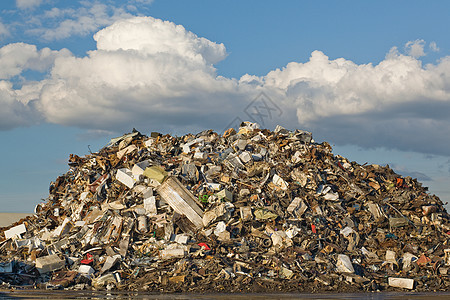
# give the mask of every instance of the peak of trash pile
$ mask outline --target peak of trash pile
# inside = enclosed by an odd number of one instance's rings
[[[221,135],[210,130],[178,137],[153,133],[148,137],[136,131],[111,140],[109,144],[97,152],[81,157],[71,154],[69,160],[70,170],[50,184],[48,200],[36,206],[35,214],[1,230],[0,255],[0,279],[3,287],[86,290],[84,289],[169,292],[257,292],[372,291],[404,289],[419,291],[447,291],[450,285],[448,274],[450,263],[450,229],[449,216],[438,197],[429,194],[416,179],[400,176],[387,166],[357,164],[333,153],[329,143],[315,143],[310,132],[300,130],[290,131],[278,125],[274,131],[259,129],[256,123],[243,122],[237,131],[231,128]]]

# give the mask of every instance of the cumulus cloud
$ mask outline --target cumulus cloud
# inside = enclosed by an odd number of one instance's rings
[[[36,95],[32,90],[25,88],[21,91],[14,90],[11,82],[0,80],[0,103],[1,107],[0,112],[0,129],[5,130],[21,126],[26,126],[36,124],[42,120],[39,114],[37,114],[34,107],[35,101],[29,99],[30,93]],[[18,101],[19,97],[23,101]]]
[[[426,55],[425,54],[424,48],[425,46],[425,41],[421,39],[421,40],[410,41],[405,44],[405,49],[407,52],[407,54],[415,58],[418,58]]]
[[[45,80],[38,82],[26,82],[19,88],[14,88],[10,79],[21,74],[27,70],[42,72],[48,71],[52,66],[58,57],[67,57],[71,55],[67,49],[56,51],[45,48],[37,50],[36,46],[23,43],[13,43],[0,48],[0,129],[4,130],[22,126],[31,125],[43,120],[42,115],[36,110],[36,105],[39,100],[41,90],[45,83]]]
[[[169,118],[176,127],[192,119],[199,124],[209,119],[212,123],[213,119],[222,118],[222,110],[230,112],[232,102],[238,101],[243,97],[238,93],[236,81],[230,79],[218,77],[213,64],[225,58],[226,52],[224,45],[214,43],[185,30],[183,26],[148,17],[138,17],[117,22],[94,35],[97,45],[97,50],[89,52],[88,56],[81,58],[73,57],[56,60],[51,74],[53,79],[43,87],[39,105],[39,109],[49,122],[108,130],[112,127],[122,130],[127,127],[164,124]]]
[[[16,6],[20,9],[29,9],[37,7],[41,5],[42,4],[42,0],[16,0]]]
[[[85,36],[94,32],[100,28],[107,26],[118,20],[132,17],[132,15],[120,7],[112,6],[97,2],[90,2],[80,1],[81,6],[76,8],[67,8],[65,9],[53,8],[44,12],[43,15],[45,21],[44,23],[38,22],[39,27],[26,30],[27,34],[39,35],[44,39],[50,41],[64,39],[73,36]]]
[[[171,22],[147,17],[140,17],[131,19],[122,20],[100,31],[93,36],[97,43],[97,49],[112,52],[116,52],[122,50],[127,51],[129,50],[138,55],[146,57],[154,57],[165,54],[177,57],[181,57],[190,61],[195,61],[201,65],[205,63],[209,65],[216,63],[222,60],[226,57],[226,50],[224,44],[217,44],[204,38],[198,37],[193,33],[186,31],[184,27]]]
[[[308,128],[325,139],[340,144],[354,144],[366,147],[388,146],[403,150],[412,150],[426,153],[432,151],[441,154],[448,154],[450,144],[440,137],[450,135],[450,123],[447,116],[450,111],[450,57],[443,58],[437,65],[422,65],[421,61],[412,56],[400,54],[395,47],[388,54],[385,59],[377,65],[367,64],[358,65],[342,58],[331,60],[322,52],[314,50],[309,61],[305,63],[290,62],[285,68],[272,71],[265,76],[257,78],[253,77],[252,81],[257,82],[266,88],[281,90],[286,98],[281,100],[286,110],[292,109],[296,111],[298,123],[303,127]],[[429,149],[432,143],[434,150]]]
[[[0,77],[6,80],[21,73],[26,68],[49,69],[48,76],[41,81],[28,83],[19,89],[5,86],[5,96],[0,101],[8,103],[10,112],[36,116],[27,118],[95,130],[125,132],[134,127],[179,132],[195,131],[205,127],[220,130],[232,121],[253,118],[266,121],[263,125],[270,128],[278,122],[288,128],[300,128],[312,131],[317,140],[326,140],[336,144],[352,144],[364,147],[388,147],[434,154],[449,155],[450,143],[445,137],[450,136],[450,57],[444,57],[436,64],[423,65],[418,57],[423,56],[426,43],[420,39],[406,44],[404,54],[395,47],[390,50],[383,61],[377,64],[358,64],[343,58],[332,60],[320,51],[314,51],[307,62],[292,62],[263,76],[245,75],[238,79],[219,77],[213,65],[227,58],[224,45],[199,37],[182,26],[149,17],[137,17],[118,21],[93,35],[98,47],[83,57],[76,57],[68,53],[54,53],[49,50],[37,50],[30,45],[12,44],[0,49]],[[10,62],[9,51],[16,48],[18,55]],[[260,92],[268,99],[254,99]],[[20,118],[10,123],[19,124],[24,120]],[[267,105],[272,105],[273,115]]]
[[[8,79],[21,73],[26,70],[31,70],[43,72],[49,69],[53,64],[57,57],[66,57],[71,55],[70,51],[66,49],[63,49],[59,51],[55,51],[48,48],[44,48],[38,51],[36,45],[33,45],[22,43],[12,43],[0,48],[0,79]]]

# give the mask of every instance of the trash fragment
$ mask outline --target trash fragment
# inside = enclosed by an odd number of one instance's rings
[[[401,278],[389,277],[388,280],[388,284],[393,287],[409,289],[413,289],[414,287],[414,280],[412,279],[405,278]]]
[[[349,257],[348,256],[343,254],[339,254],[337,258],[337,260],[336,267],[338,272],[345,273],[354,273],[355,271]]]
[[[129,188],[131,188],[134,186],[135,182],[134,178],[133,177],[132,171],[127,168],[120,168],[122,169],[118,169],[116,173],[116,179],[125,185]]]
[[[153,179],[160,183],[162,183],[168,174],[162,167],[158,166],[153,166],[146,168],[145,171],[144,170],[143,175],[150,179]]]
[[[6,239],[13,238],[21,238],[21,235],[27,231],[25,225],[23,223],[16,226],[4,231],[4,234]]]
[[[58,255],[54,254],[37,258],[36,261],[35,266],[36,264],[36,269],[42,274],[53,271],[58,270],[64,267],[65,263],[65,261],[59,258]]]
[[[198,228],[203,227],[203,211],[201,207],[197,204],[195,198],[177,179],[173,177],[169,177],[157,190],[161,197],[163,199],[178,213],[185,216]]]
[[[78,273],[87,277],[90,277],[94,272],[95,274],[95,269],[88,265],[80,265],[78,271]]]

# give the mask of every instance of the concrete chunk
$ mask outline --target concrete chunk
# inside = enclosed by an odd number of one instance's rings
[[[58,255],[54,254],[42,257],[37,258],[36,261],[35,265],[38,270],[40,274],[42,274],[61,269],[65,266],[65,260],[60,259]]]

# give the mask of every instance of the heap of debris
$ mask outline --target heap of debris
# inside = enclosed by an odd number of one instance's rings
[[[0,245],[0,278],[5,286],[48,288],[174,292],[321,291],[373,291],[403,288],[417,291],[448,290],[450,283],[448,272],[450,265],[450,233],[449,216],[438,197],[432,195],[415,179],[398,175],[387,166],[359,165],[333,153],[329,143],[314,143],[311,133],[301,130],[289,131],[279,126],[273,131],[259,129],[257,124],[244,122],[237,132],[231,128],[221,136],[210,130],[178,137],[153,133],[148,137],[135,131],[114,139],[97,153],[84,156],[70,155],[68,172],[52,182],[47,202],[37,205],[35,214],[2,230],[3,239]]]

